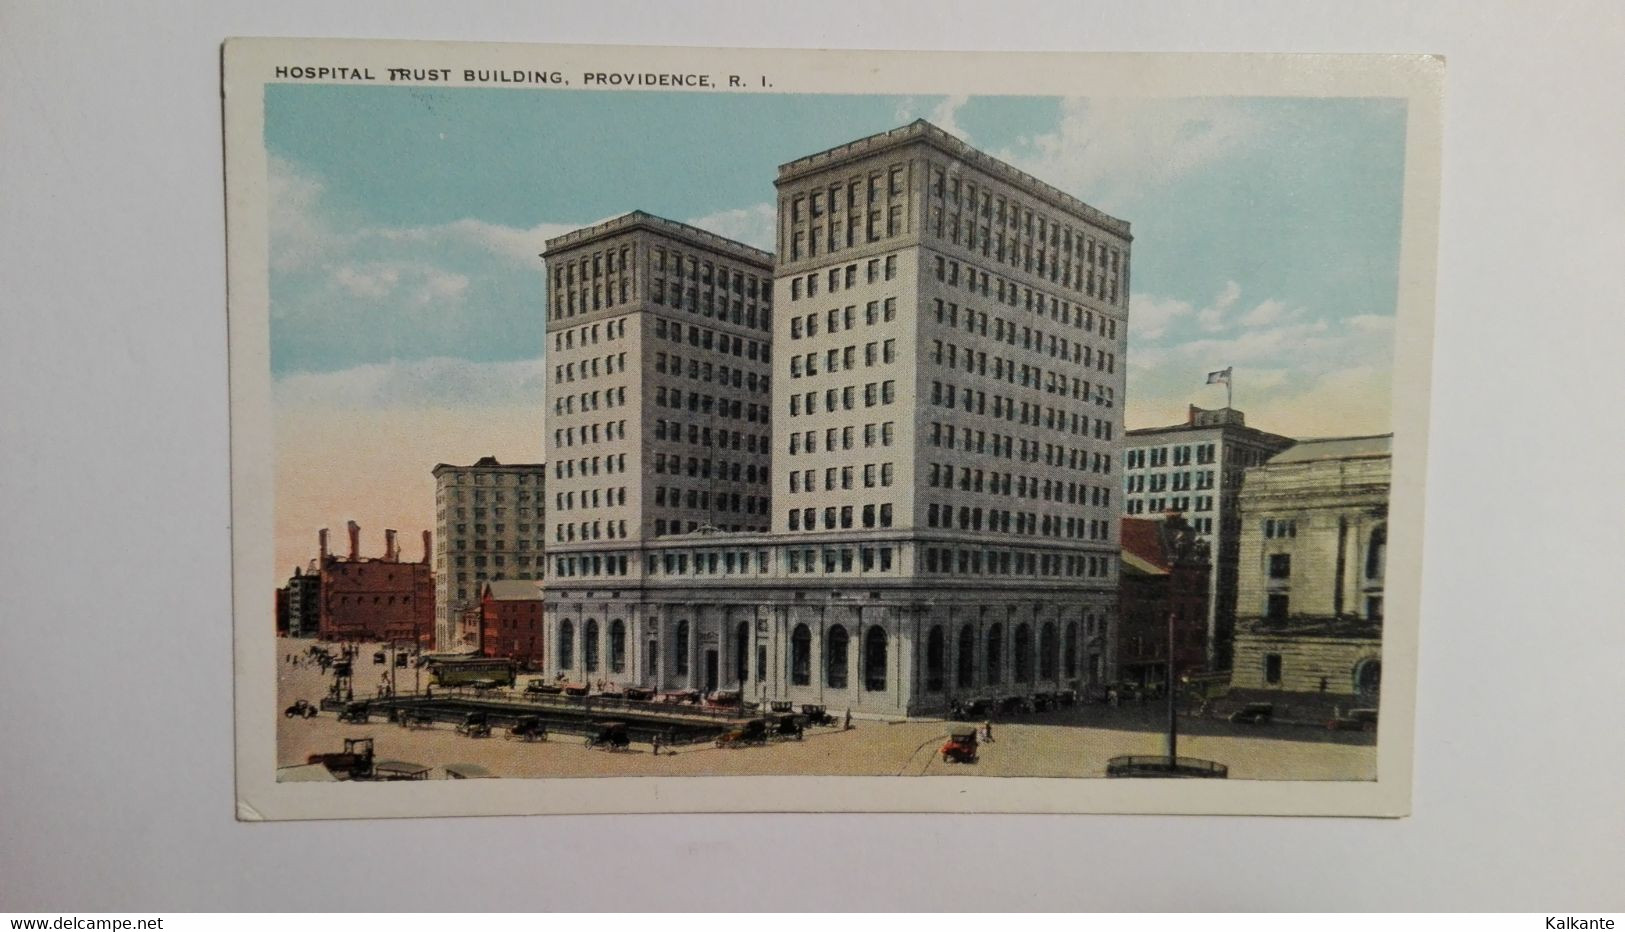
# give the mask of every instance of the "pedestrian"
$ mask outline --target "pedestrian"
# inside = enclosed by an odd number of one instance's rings
[[[994,743],[995,740],[993,734],[991,720],[986,720],[983,727],[984,741],[987,743]]]
[[[652,754],[657,757],[661,754],[661,736],[659,732],[657,732],[653,735],[652,742]]]
[[[849,707],[845,710],[843,730],[851,730],[853,726],[852,721],[852,715]]]

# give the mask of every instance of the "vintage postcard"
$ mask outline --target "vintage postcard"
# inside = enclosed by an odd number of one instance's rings
[[[224,46],[234,516],[238,809],[240,819],[707,811],[1139,812],[1398,816],[1409,813],[1443,63],[1424,56],[1126,55],[850,52],[233,39]]]

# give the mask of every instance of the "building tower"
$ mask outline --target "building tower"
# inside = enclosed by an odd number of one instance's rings
[[[634,575],[640,569],[630,557],[643,539],[702,531],[766,530],[768,522],[770,349],[772,255],[687,225],[636,212],[547,241],[544,257],[549,281],[547,460],[552,471],[547,543],[557,578]]]
[[[432,471],[436,484],[435,611],[435,644],[441,651],[470,650],[479,647],[479,629],[467,623],[480,605],[484,584],[489,580],[542,580],[545,576],[544,538],[546,477],[545,464],[502,464],[494,456],[487,456],[468,466],[437,464]]]
[[[1206,644],[1208,670],[1221,671],[1231,668],[1240,531],[1239,500],[1245,469],[1263,463],[1295,442],[1290,438],[1247,427],[1244,412],[1232,408],[1204,409],[1191,405],[1186,423],[1127,431],[1123,475],[1123,513],[1128,516],[1159,517],[1172,511],[1185,515],[1200,538],[1208,542],[1213,554],[1210,571]]]

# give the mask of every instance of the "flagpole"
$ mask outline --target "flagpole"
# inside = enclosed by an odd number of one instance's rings
[[[1233,372],[1227,372],[1225,383],[1227,390],[1227,409],[1233,408]]]

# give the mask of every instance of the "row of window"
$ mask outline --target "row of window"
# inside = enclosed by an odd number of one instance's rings
[[[770,449],[767,435],[745,434],[741,432],[687,423],[687,443],[694,445],[721,450],[731,449],[737,451],[743,449],[750,453],[767,453]],[[679,421],[667,421],[663,419],[654,419],[654,435],[656,439],[682,442],[684,438],[684,423]]]
[[[1125,480],[1125,491],[1129,493],[1174,491],[1205,490],[1214,488],[1215,478],[1215,470],[1202,470],[1173,473],[1143,474],[1127,476]]]
[[[473,511],[475,520],[483,520],[489,516],[499,519],[505,517],[507,511],[505,507],[486,508],[477,506]],[[540,506],[532,508],[528,507],[517,507],[513,509],[513,517],[543,517],[543,510]],[[469,517],[469,509],[465,507],[458,507],[454,509],[456,519],[463,520]],[[443,524],[449,516],[447,508],[437,509],[437,519]]]
[[[828,375],[857,368],[857,347],[854,343],[843,348],[829,348],[824,355],[824,370]],[[870,367],[880,364],[893,364],[896,360],[896,339],[887,339],[879,342],[871,341],[864,346],[863,366]],[[792,378],[811,377],[819,375],[819,355],[816,351],[793,356],[790,360],[790,373]]]
[[[578,436],[582,444],[596,443],[601,441],[625,440],[626,434],[626,420],[607,422],[555,429],[554,447],[570,447],[576,445]]]
[[[685,392],[678,386],[658,385],[655,389],[655,406],[710,415],[714,412],[717,416],[755,423],[769,423],[769,406],[692,391]]]
[[[1107,474],[1111,473],[1111,454],[1096,452],[962,427],[952,424],[932,422],[929,435],[931,445],[1023,462],[1042,462],[1047,465],[1075,470]],[[1056,419],[1061,424],[1065,419]]]
[[[817,312],[794,316],[791,320],[791,340],[818,337],[821,317],[825,323],[827,332],[831,335],[854,329],[857,325],[856,304],[833,308],[821,314]],[[897,297],[888,297],[883,299],[870,301],[865,304],[863,320],[863,326],[873,326],[879,323],[895,321],[897,312]]]
[[[1193,445],[1180,445],[1171,447],[1137,448],[1125,450],[1125,465],[1127,469],[1167,466],[1172,452],[1172,465],[1177,466],[1190,465],[1193,461],[1198,464],[1211,464],[1216,462],[1216,446],[1213,442]]]
[[[883,172],[877,171],[801,195],[787,197],[790,221],[780,236],[779,251],[793,262],[900,235],[906,231],[905,221],[908,196],[906,180],[908,165],[898,162]]]
[[[588,576],[628,576],[628,557],[624,554],[581,554],[555,557],[555,574],[561,577]]]
[[[554,466],[556,479],[573,478],[578,474],[584,477],[606,474],[617,474],[626,472],[626,453],[603,456],[595,456],[556,460]]]
[[[570,395],[561,395],[555,402],[555,414],[566,415],[577,413],[578,408],[581,413],[586,413],[604,408],[620,407],[626,405],[626,388],[621,386],[604,390],[596,390]]]
[[[992,273],[975,265],[937,254],[933,258],[932,265],[936,281],[949,287],[958,288],[1008,307],[1017,308],[1038,316],[1048,316],[1056,322],[1099,334],[1115,340],[1117,334],[1116,320],[1104,314],[1097,315],[1084,306]],[[1097,294],[1091,289],[1088,294],[1113,305],[1126,304],[1115,291]],[[1092,278],[1078,283],[1082,285],[1092,283]]]
[[[1189,511],[1208,512],[1213,510],[1214,500],[1212,496],[1174,496],[1170,497],[1152,497],[1144,499],[1131,499],[1126,502],[1125,513],[1132,515],[1145,513],[1160,514],[1172,511],[1184,513]],[[1205,533],[1211,532],[1211,519],[1198,519],[1206,522],[1206,529],[1198,528],[1198,532]]]
[[[1072,516],[1062,516],[995,509],[987,509],[987,531],[1025,536],[1044,536],[1058,539],[1105,540],[1109,538],[1109,521],[1102,519],[1085,519]],[[955,529],[955,505],[931,502],[927,504],[926,526],[930,528]],[[957,510],[957,530],[983,531],[983,507],[960,505]]]
[[[456,552],[461,553],[471,549],[477,553],[489,550],[494,551],[499,551],[507,549],[504,545],[509,542],[502,540],[491,541],[481,538],[471,540],[459,538],[452,542],[452,549]],[[532,541],[528,539],[520,539],[513,542],[515,550],[527,550],[531,548]],[[535,549],[539,551],[543,549],[543,541],[537,538],[534,542]]]
[[[764,496],[745,495],[738,492],[718,492],[713,494],[711,490],[660,486],[654,488],[654,504],[659,507],[682,508],[697,510],[766,515],[768,498]]]
[[[871,504],[861,505],[861,511],[855,511],[854,505],[828,506],[822,509],[823,530],[851,529],[858,525],[853,522],[860,521],[863,529],[888,528],[893,527],[893,505],[889,503]],[[790,531],[815,531],[821,529],[817,521],[819,509],[813,507],[790,509],[787,513],[787,524]]]
[[[890,281],[896,278],[898,255],[892,254],[884,257],[870,258],[866,264],[865,284],[874,284],[882,280]],[[834,294],[843,289],[851,289],[858,286],[859,264],[850,263],[842,267],[832,267],[827,272],[827,293]],[[795,276],[791,281],[791,301],[817,297],[821,273],[814,272]]]
[[[555,525],[555,540],[559,543],[575,542],[578,538],[583,541],[605,539],[627,539],[626,523],[624,519],[617,520],[600,520],[560,523]]]
[[[862,427],[862,444],[863,448],[889,447],[893,444],[895,436],[894,421],[865,423]],[[854,449],[856,425],[847,425],[839,428],[833,427],[824,430],[824,448],[826,452]],[[788,454],[797,455],[804,451],[809,454],[818,453],[818,433],[815,429],[803,432],[792,432],[789,436]]]
[[[551,293],[551,318],[556,319],[629,302],[636,299],[635,277],[632,273],[632,246],[608,248],[576,260],[564,262],[554,260]]]
[[[691,324],[686,326],[679,321],[670,321],[662,317],[654,317],[655,338],[677,343],[687,342],[688,346],[732,355],[739,358],[766,363],[770,361],[770,348],[767,342],[747,339]]]
[[[707,383],[715,383],[724,387],[742,388],[751,392],[768,392],[770,382],[768,374],[732,368],[724,364],[713,367],[712,363],[688,358],[686,372],[687,378]],[[676,354],[667,355],[663,352],[656,352],[654,362],[655,372],[680,376],[685,374],[684,357]]]
[[[1004,328],[1002,318],[994,317],[993,341],[1035,352],[1046,352],[1052,358],[1109,373],[1115,373],[1115,354],[1104,351],[1097,352],[1091,346],[1028,327],[1019,328],[1021,341],[1016,341],[1017,329],[1013,324]],[[960,347],[937,339],[933,344],[932,362],[952,368],[961,368],[982,376],[988,376],[987,353],[972,346]],[[995,354],[993,358],[993,378],[1013,382],[1018,363],[1013,359],[1007,360]],[[1057,371],[1052,373],[1046,389],[1052,393],[1068,394],[1066,373]],[[958,311],[950,304],[945,304],[940,321],[947,323],[955,321]],[[1022,384],[1037,388],[1037,379],[1027,383],[1025,373],[1030,368],[1036,372],[1040,367],[1020,365],[1023,376]],[[985,314],[967,308],[964,313],[967,320],[986,318]],[[967,332],[980,336],[980,327],[966,327]],[[1087,398],[1087,389],[1080,394]]]
[[[1016,576],[1080,578],[1098,578],[1108,576],[1111,571],[1111,557],[1095,555],[1076,555],[976,548],[942,547],[925,547],[924,552],[924,572],[958,575]]]
[[[766,483],[770,477],[767,467],[752,463],[743,463],[725,459],[714,462],[708,457],[683,456],[675,453],[655,452],[650,459],[653,473],[659,475],[687,476],[706,479],[715,478],[721,481],[752,483]]]
[[[1092,423],[1086,414],[1014,399],[997,393],[992,394],[991,415],[989,409],[987,392],[967,387],[962,388],[953,384],[933,381],[930,396],[930,404],[950,409],[961,408],[967,414],[971,414],[1078,436],[1091,436],[1099,440],[1111,440],[1115,430],[1111,421],[1097,417]]]
[[[477,487],[488,485],[498,487],[511,486],[526,486],[531,484],[532,472],[504,470],[500,472],[466,472],[456,471],[443,474],[439,480],[440,486],[453,487],[468,485]],[[543,485],[544,476],[538,473],[534,475],[536,485]]]
[[[894,482],[894,466],[890,462],[878,464],[870,463],[862,466],[861,474],[863,488],[890,487]],[[849,490],[854,488],[855,467],[851,466],[825,467],[822,491]],[[791,493],[814,492],[819,490],[816,480],[816,470],[809,469],[802,471],[791,470],[789,474],[789,489]]]
[[[955,479],[955,467],[951,464],[930,463],[927,475],[927,485],[932,488],[957,489],[964,492],[986,493],[1024,499],[1032,499],[1072,505],[1088,505],[1096,507],[1110,507],[1111,491],[1108,487],[1044,478],[1044,479],[994,471],[984,473],[983,469],[959,466],[957,486]]]
[[[759,306],[754,299],[748,302],[736,297],[730,301],[726,295],[707,290],[703,291],[692,285],[685,289],[680,281],[668,282],[656,276],[652,281],[651,296],[654,303],[667,306],[752,329],[771,330],[771,308],[765,293]]]
[[[577,380],[579,364],[579,377],[583,380],[609,374],[624,373],[626,368],[626,356],[625,351],[604,356],[596,356],[576,362],[572,362],[555,366],[555,385]]]
[[[1118,302],[1119,282],[1126,297],[1127,264],[1120,250],[1065,223],[1023,206],[1021,201],[995,193],[987,183],[981,185],[952,171],[932,166],[929,193],[931,199],[930,228],[934,235],[1025,271],[1114,303]]]
[[[624,506],[626,502],[626,488],[622,486],[599,489],[585,489],[559,493],[555,494],[555,509],[561,511],[573,510],[580,501],[580,507],[586,508]]]
[[[610,321],[562,329],[554,334],[554,349],[561,351],[574,349],[579,344],[582,348],[600,343],[600,336],[606,342],[620,339],[625,336],[627,317],[621,317]]]
[[[887,380],[883,382],[868,382],[863,387],[863,403],[865,407],[892,404],[896,399],[895,380]],[[856,385],[849,385],[839,389],[833,388],[824,390],[824,412],[849,411],[856,407]],[[818,413],[818,391],[790,395],[790,416],[811,415]]]

